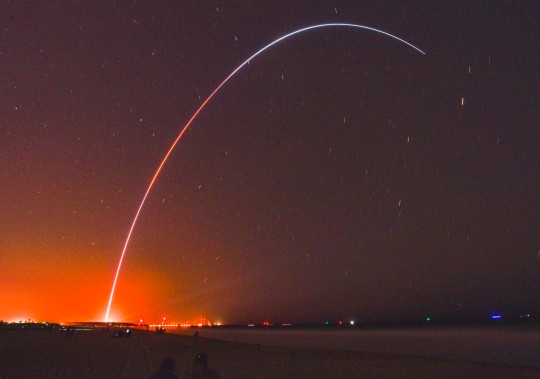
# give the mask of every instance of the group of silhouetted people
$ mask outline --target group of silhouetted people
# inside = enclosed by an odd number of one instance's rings
[[[126,329],[128,330],[119,330],[114,333],[113,333],[112,337],[117,338],[130,338],[132,333],[130,329]]]
[[[193,379],[219,379],[219,375],[216,370],[208,367],[208,356],[204,353],[199,353],[194,360],[192,369],[189,372],[187,377]],[[150,379],[180,379],[174,372],[175,370],[175,363],[173,357],[165,357],[162,361],[160,365],[159,371],[154,374]]]

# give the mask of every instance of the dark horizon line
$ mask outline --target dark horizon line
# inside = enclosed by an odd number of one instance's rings
[[[479,317],[439,318],[427,317],[423,319],[405,320],[376,320],[364,321],[348,320],[313,322],[301,322],[297,323],[291,322],[277,322],[273,323],[267,322],[242,323],[204,325],[191,324],[187,327],[175,322],[165,323],[139,323],[127,322],[83,321],[69,321],[65,322],[45,321],[41,322],[30,320],[24,320],[9,322],[3,320],[0,324],[11,325],[17,324],[26,325],[41,325],[46,324],[76,326],[96,326],[100,327],[111,326],[149,327],[150,325],[157,326],[161,324],[167,327],[182,328],[251,328],[299,328],[324,327],[347,328],[386,327],[410,326],[449,325],[468,325],[489,324],[494,325],[498,324],[535,323],[540,323],[533,314],[528,314],[516,316],[507,316],[494,314],[489,317]]]

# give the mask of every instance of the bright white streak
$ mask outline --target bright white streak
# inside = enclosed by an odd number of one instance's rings
[[[152,188],[164,165],[177,144],[188,129],[191,124],[200,112],[226,82],[230,79],[243,67],[258,55],[272,46],[287,38],[305,31],[326,27],[348,27],[364,29],[376,32],[387,36],[397,40],[413,48],[419,52],[425,55],[425,52],[412,44],[396,36],[381,30],[362,25],[343,23],[331,23],[327,24],[321,24],[307,27],[294,31],[279,38],[265,46],[247,59],[230,74],[226,78],[206,99],[197,110],[182,129],[162,160],[151,181],[140,204],[128,233],[121,255],[116,272],[109,299],[104,322],[108,322],[109,314],[114,294],[115,289],[123,260],[133,231],[141,211]]]

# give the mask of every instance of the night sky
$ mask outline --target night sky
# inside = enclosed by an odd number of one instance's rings
[[[302,27],[329,22],[355,23],[381,29],[417,45],[426,55],[381,34],[358,29],[328,28],[305,32],[280,43],[252,60],[207,105],[173,152],[145,204],[125,258],[111,312],[113,320],[192,321],[202,317],[222,323],[311,322],[346,320],[397,320],[420,318],[488,317],[493,312],[517,316],[524,312],[540,313],[539,142],[539,74],[540,8],[537,2],[454,2],[344,1],[269,2],[243,1],[85,2],[2,2],[0,13],[0,320],[34,319],[40,321],[103,320],[117,263],[129,228],[155,169],[184,125],[208,95],[245,59],[272,40]]]

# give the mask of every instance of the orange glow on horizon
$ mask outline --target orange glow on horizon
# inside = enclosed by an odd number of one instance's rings
[[[32,320],[38,322],[102,321],[105,307],[104,299],[109,290],[110,270],[102,261],[92,265],[66,259],[61,262],[28,260],[19,259],[9,262],[10,271],[3,274],[0,296],[0,320],[7,322]],[[156,299],[155,293],[163,289],[164,283],[159,274],[143,269],[127,267],[117,293],[117,301],[111,316],[111,321],[136,321],[141,318],[150,320],[150,317],[145,317],[148,310],[158,307],[160,299]]]

